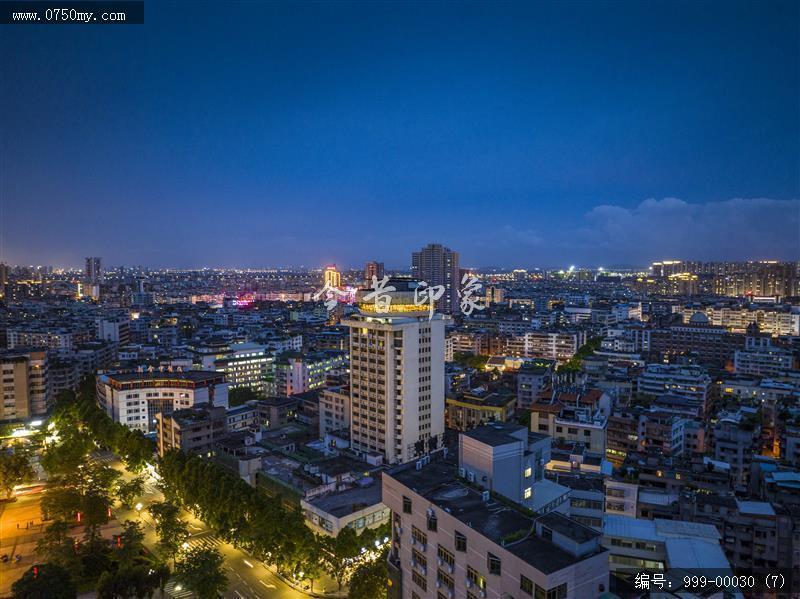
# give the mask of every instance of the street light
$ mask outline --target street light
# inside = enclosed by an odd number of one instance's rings
[[[184,551],[188,549],[190,547],[188,543],[189,542],[183,542],[181,546],[181,547]]]

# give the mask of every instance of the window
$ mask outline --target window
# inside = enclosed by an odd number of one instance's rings
[[[556,587],[547,591],[546,599],[565,599],[567,596],[567,583],[563,583]]]
[[[440,545],[438,545],[437,555],[439,559],[441,559],[444,564],[447,564],[452,567],[454,566],[454,555],[449,551]]]
[[[455,548],[457,551],[466,552],[467,550],[467,537],[461,533],[456,531],[455,534]]]
[[[520,590],[529,595],[533,595],[534,584],[533,584],[532,580],[521,574],[520,583]]]
[[[412,564],[420,567],[427,570],[427,560],[424,554],[421,553],[415,549],[412,549]]]
[[[523,497],[525,499],[529,499],[531,496],[532,495],[532,491],[531,487],[529,487],[524,490]]]
[[[420,574],[415,570],[412,570],[412,579],[414,583],[425,591],[427,590],[427,582],[424,576]]]
[[[451,590],[455,589],[454,588],[454,581],[452,577],[448,573],[441,569],[438,569],[437,574],[437,582],[441,583],[441,585],[446,587]]]
[[[412,512],[412,503],[410,498],[405,496],[404,495],[402,499],[403,503],[403,512],[406,513],[411,514]]]
[[[469,565],[467,568],[467,580],[480,589],[485,591],[486,587],[486,579],[470,566]]]
[[[427,520],[427,529],[430,531],[437,531],[438,522],[437,517],[434,513],[429,513]]]
[[[493,575],[501,575],[501,559],[491,553],[487,553],[487,565],[489,573]]]
[[[415,544],[419,544],[423,546],[423,550],[427,543],[427,535],[412,525],[412,542]]]
[[[531,476],[532,474],[532,469],[529,467],[525,469],[524,473],[524,477],[527,478]]]
[[[552,541],[552,529],[543,526],[541,530],[541,537],[548,541]]]

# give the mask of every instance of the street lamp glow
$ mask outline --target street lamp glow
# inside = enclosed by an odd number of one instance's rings
[[[137,511],[141,511],[143,508],[143,504],[140,502],[134,506]]]
[[[183,542],[181,546],[183,550],[187,550],[189,547],[189,546],[188,542]]]

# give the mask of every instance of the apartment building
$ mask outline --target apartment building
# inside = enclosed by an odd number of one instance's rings
[[[51,398],[48,374],[48,359],[45,351],[33,349],[25,350],[0,351],[0,389],[2,389],[2,404],[0,404],[0,421],[13,420],[24,420],[45,414],[50,406]]]
[[[534,597],[588,599],[602,596],[608,589],[608,553],[600,547],[600,533],[556,512],[532,518],[508,502],[502,503],[493,498],[489,491],[482,491],[458,477],[454,461],[433,459],[423,465],[407,464],[383,475],[383,501],[393,512],[392,544],[389,559],[389,597],[393,599],[453,598],[476,599],[507,597]]]

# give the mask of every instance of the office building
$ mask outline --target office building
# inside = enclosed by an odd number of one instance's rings
[[[324,439],[326,434],[349,429],[350,425],[351,413],[350,402],[351,400],[349,387],[335,386],[323,388],[319,395],[319,436]]]
[[[461,278],[459,263],[459,254],[446,247],[439,244],[430,244],[417,252],[413,252],[411,269],[413,278],[419,281],[427,282],[430,287],[437,286],[444,286],[444,293],[435,305],[438,311],[447,314],[453,314],[459,311],[459,298],[458,293],[460,288]]]
[[[50,399],[48,375],[48,363],[46,351],[37,350],[9,350],[0,352],[0,389],[2,389],[2,404],[0,404],[0,421],[15,420],[24,420],[45,414],[49,407]]]
[[[264,345],[253,343],[238,343],[229,345],[228,351],[224,355],[213,362],[215,371],[226,373],[226,378],[230,389],[241,388],[248,388],[258,393],[267,394],[267,386],[274,367],[274,358]]]
[[[444,431],[444,317],[436,312],[431,318],[426,307],[414,305],[414,292],[418,282],[407,279],[390,279],[388,285],[396,289],[388,295],[392,302],[386,307],[365,299],[367,292],[359,292],[359,312],[343,322],[350,330],[351,447],[356,451],[381,453],[388,463],[405,462],[440,445]]]
[[[177,410],[188,408],[200,403],[206,403],[215,406],[228,407],[228,384],[223,372],[199,371],[173,372],[152,369],[147,371],[141,371],[100,374],[97,378],[96,387],[98,404],[104,409],[112,419],[131,428],[147,432],[156,430],[157,421],[155,417],[158,412],[168,415]]]

